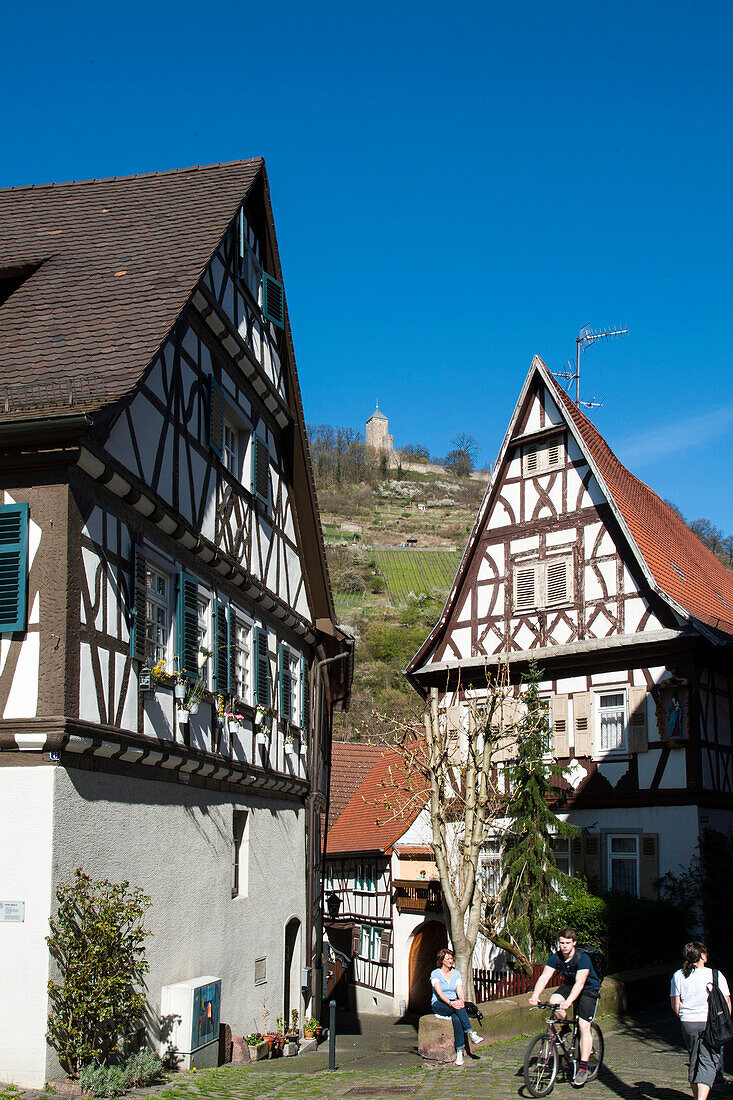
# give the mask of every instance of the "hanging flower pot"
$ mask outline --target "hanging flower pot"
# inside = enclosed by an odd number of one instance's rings
[[[196,701],[192,701],[188,709],[191,714],[197,714],[199,707],[199,703]]]
[[[285,745],[285,753],[290,756],[295,755],[295,747],[293,741],[287,742],[286,740]]]
[[[307,743],[301,740],[299,752],[301,756],[304,757],[307,755]]]
[[[261,746],[267,746],[269,739],[267,733],[263,731],[259,731],[256,736],[256,743]]]
[[[190,715],[188,710],[184,708],[178,708],[178,718],[179,724],[184,725],[188,724]]]
[[[177,682],[174,687],[174,691],[175,699],[179,701],[184,701],[186,694],[186,684]]]

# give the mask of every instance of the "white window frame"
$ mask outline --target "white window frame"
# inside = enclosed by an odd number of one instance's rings
[[[561,430],[546,439],[525,443],[522,449],[522,469],[524,477],[530,477],[560,469],[565,465],[565,433]]]
[[[206,590],[199,587],[197,597],[197,664],[199,660],[199,652],[202,647],[207,649],[213,653],[212,634],[212,601],[211,594]],[[204,664],[198,666],[198,675],[208,690],[211,686],[211,674],[212,658],[207,658]]]
[[[171,596],[173,588],[171,574],[155,561],[147,558],[146,563],[145,651],[147,659],[152,665],[163,659],[167,664],[170,656],[173,622]],[[150,573],[158,577],[167,585],[165,595],[161,595],[150,583]],[[165,642],[153,640],[150,635],[150,626],[165,630]],[[150,618],[150,604],[162,613],[165,621],[161,622]]]
[[[502,837],[494,835],[488,838],[480,852],[479,868],[484,892],[487,897],[497,897],[501,891],[503,867],[502,844]],[[497,886],[495,890],[491,890],[493,886]]]
[[[635,880],[635,891],[629,896],[640,897],[640,837],[638,833],[620,832],[606,834],[607,887],[609,892],[613,892],[613,862],[634,862]],[[636,843],[634,853],[613,851],[613,842],[619,840],[627,841],[632,840]]]
[[[614,756],[620,756],[628,754],[629,721],[628,696],[628,685],[608,685],[600,689],[596,689],[593,694],[594,748],[594,755],[601,757]],[[623,725],[621,745],[605,749],[602,745],[602,722],[604,713],[613,709],[617,710],[623,708]],[[616,704],[614,708],[603,706],[601,701],[604,697],[623,696],[623,704]]]
[[[557,869],[570,877],[572,868],[571,850],[570,837],[565,837],[553,834],[550,839]],[[559,861],[562,861],[562,866]]]
[[[235,608],[232,608],[233,628],[231,644],[234,651],[234,681],[231,685],[232,695],[244,704],[253,705],[253,651],[254,623]],[[245,693],[240,695],[238,671],[241,667],[245,669]],[[247,633],[247,646],[240,645],[239,630],[244,628]],[[240,654],[246,654],[243,667],[239,664]]]
[[[512,570],[513,607],[514,614],[540,610],[550,610],[571,606],[574,598],[573,555],[564,553],[551,556],[541,561],[531,560],[514,562]],[[564,600],[551,599],[548,590],[548,572],[550,568],[560,564],[564,564],[566,581]],[[533,600],[519,600],[520,574],[526,577],[531,571],[533,579]]]
[[[377,894],[377,872],[376,865],[372,862],[361,862],[356,865],[354,880],[354,892],[359,894],[372,895]]]

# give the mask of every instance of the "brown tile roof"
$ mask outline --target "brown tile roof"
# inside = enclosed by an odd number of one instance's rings
[[[427,802],[428,794],[421,774],[409,775],[403,757],[396,750],[378,748],[379,755],[329,831],[327,839],[327,851],[328,855],[364,852],[388,852],[414,821]],[[344,746],[334,745],[334,758]]]
[[[657,494],[622,465],[590,420],[585,416],[547,371],[546,375],[557,398],[574,423],[609,491],[642,557],[659,588],[691,615],[706,624],[733,635],[733,575],[662,500]]]
[[[0,417],[31,415],[22,390],[30,385],[46,384],[45,396],[39,389],[32,415],[58,409],[58,398],[73,381],[75,400],[65,411],[90,411],[111,403],[131,389],[167,336],[236,212],[265,163],[257,159],[137,176],[6,189],[0,189],[0,279],[19,270],[31,273],[0,307]],[[11,399],[6,413],[4,400],[9,391]]]
[[[345,742],[334,742],[332,746],[332,754],[330,784],[329,827],[333,824],[351,799],[374,765],[380,758],[384,750],[383,746],[363,743]]]

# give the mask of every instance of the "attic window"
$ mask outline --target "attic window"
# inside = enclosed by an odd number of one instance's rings
[[[670,560],[671,566],[681,579],[685,580],[685,577],[683,573],[679,568],[674,562]]]
[[[526,444],[523,449],[523,470],[524,476],[531,476],[541,473],[561,468],[564,460],[563,434],[558,434],[540,442]]]
[[[41,266],[38,262],[37,264],[4,268],[0,268],[0,307],[17,291],[36,270]]]

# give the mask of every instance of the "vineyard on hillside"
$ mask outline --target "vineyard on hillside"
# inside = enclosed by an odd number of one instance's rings
[[[396,604],[405,601],[410,594],[430,593],[440,589],[448,589],[452,583],[461,560],[462,551],[433,549],[427,550],[405,549],[379,550],[374,549],[373,554],[377,566],[386,583],[390,602]]]

